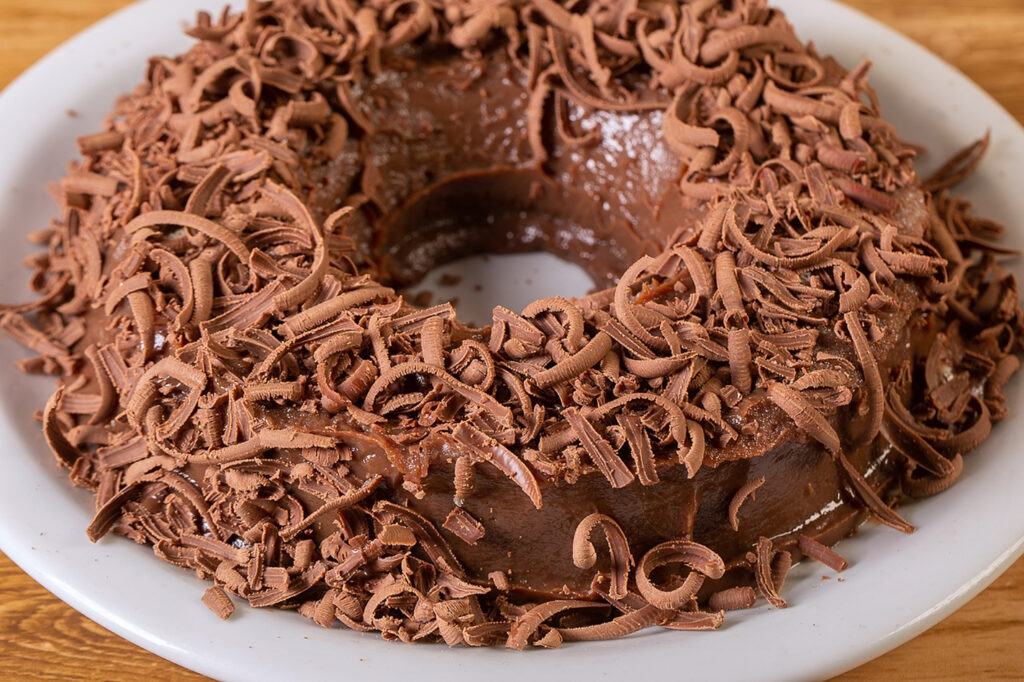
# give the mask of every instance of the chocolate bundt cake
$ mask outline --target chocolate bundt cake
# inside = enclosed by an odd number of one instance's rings
[[[1022,318],[1015,281],[994,263],[1000,229],[948,192],[982,157],[984,139],[924,182],[914,173],[914,150],[884,121],[864,64],[850,71],[799,41],[782,14],[758,0],[494,0],[272,0],[198,19],[188,53],[150,59],[143,84],[116,104],[102,131],[79,139],[82,159],[60,183],[61,217],[32,239],[49,250],[31,260],[36,303],[5,308],[0,328],[39,354],[21,368],[59,377],[41,417],[47,441],[75,484],[96,493],[93,541],[113,530],[215,583],[203,600],[226,618],[235,594],[255,606],[291,606],[321,625],[380,631],[386,638],[524,647],[624,635],[652,625],[682,630],[716,628],[727,610],[752,606],[759,597],[783,608],[782,584],[793,561],[807,556],[840,571],[846,561],[829,547],[869,516],[907,533],[914,529],[892,508],[896,500],[939,493],[958,479],[963,459],[1007,412],[1000,387],[1020,366]],[[518,312],[497,306],[487,328],[462,324],[451,304],[417,308],[400,293],[437,265],[469,253],[546,250],[585,268],[597,286],[586,298],[542,298]]]

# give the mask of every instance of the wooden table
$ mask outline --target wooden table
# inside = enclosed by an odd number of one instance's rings
[[[203,679],[195,674],[167,662],[106,631],[53,597],[0,553],[0,679],[71,679],[108,680],[153,677],[159,679]],[[905,645],[841,677],[845,680],[894,679],[975,679],[979,677],[1024,678],[1024,558],[977,598],[935,627]],[[979,83],[1020,121],[1024,120],[1024,3],[1020,0],[845,0],[927,46]],[[3,0],[0,11],[0,88],[68,37],[128,3],[124,0]]]

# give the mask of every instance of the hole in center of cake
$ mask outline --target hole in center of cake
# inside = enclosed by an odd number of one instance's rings
[[[429,306],[450,300],[453,304],[461,321],[476,326],[489,324],[494,306],[500,305],[518,312],[534,300],[551,296],[578,297],[585,296],[593,287],[593,281],[582,267],[545,252],[511,254],[482,254],[465,257],[434,268],[415,285],[405,290],[408,299]]]
[[[471,324],[488,324],[495,304],[517,311],[536,299],[553,296],[578,297],[611,283],[610,272],[619,272],[629,263],[601,238],[600,221],[594,202],[574,191],[564,189],[535,169],[499,169],[460,173],[415,192],[400,207],[381,217],[376,226],[376,253],[382,279],[403,290],[409,300],[425,306],[453,299],[461,321]]]

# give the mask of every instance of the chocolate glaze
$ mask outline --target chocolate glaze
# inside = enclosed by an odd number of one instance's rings
[[[504,51],[492,50],[485,59],[464,62],[451,48],[420,50],[401,55],[389,69],[352,91],[359,103],[374,128],[358,141],[358,157],[364,168],[362,184],[326,201],[321,211],[325,214],[356,189],[373,200],[359,242],[376,250],[366,254],[368,261],[379,261],[384,280],[407,285],[435,266],[470,253],[545,250],[584,267],[599,286],[610,286],[640,255],[658,253],[675,230],[697,220],[705,212],[701,204],[685,209],[676,184],[682,165],[662,139],[662,111],[630,113],[587,112],[572,106],[573,122],[596,134],[593,143],[573,148],[553,136],[550,157],[541,166],[521,131],[529,96],[524,74],[513,67]]]

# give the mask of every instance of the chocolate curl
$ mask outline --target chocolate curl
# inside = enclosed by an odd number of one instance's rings
[[[444,320],[435,317],[427,320],[421,330],[421,352],[424,362],[443,369],[445,367],[443,334],[444,330]]]
[[[874,441],[880,431],[885,407],[885,400],[881,377],[876,360],[856,314],[852,312],[847,312],[844,317],[868,390],[868,397],[869,419],[866,429],[861,431],[855,440],[857,444],[864,444]]]
[[[728,54],[723,62],[713,67],[700,66],[694,63],[694,59],[686,56],[676,40],[673,45],[671,59],[662,58],[652,44],[647,29],[650,18],[642,17],[636,27],[637,41],[644,59],[657,74],[659,82],[667,89],[674,90],[687,82],[706,86],[723,84],[737,73],[740,63],[739,51],[733,51]],[[690,8],[684,6],[683,11],[687,12]]]
[[[833,181],[847,197],[872,210],[881,214],[891,214],[899,208],[899,202],[890,195],[860,183],[844,175],[837,175],[833,177]]]
[[[752,387],[750,329],[729,329],[728,336],[729,366],[732,384],[742,393],[749,393]]]
[[[181,309],[174,322],[175,327],[179,329],[187,324],[193,313],[195,305],[195,298],[192,280],[188,269],[182,261],[175,255],[165,250],[157,248],[150,251],[147,255],[149,259],[161,266],[162,269],[170,273],[181,300]]]
[[[467,544],[474,545],[485,536],[485,528],[479,521],[460,506],[455,506],[448,514],[442,526],[461,540]]]
[[[613,639],[626,636],[655,624],[663,617],[663,611],[652,605],[648,604],[640,609],[623,614],[609,621],[593,625],[578,627],[556,628],[565,641],[592,641]]]
[[[203,217],[179,211],[160,210],[146,212],[137,217],[127,224],[124,229],[127,234],[134,234],[145,228],[152,227],[159,227],[169,225],[193,229],[204,234],[209,237],[224,244],[242,263],[247,263],[249,259],[249,250],[244,244],[238,235],[221,225]]]
[[[152,300],[148,294],[142,291],[132,291],[127,297],[135,322],[137,332],[141,340],[143,359],[148,359],[154,351],[155,339],[155,310]]]
[[[511,410],[498,402],[495,398],[456,379],[447,372],[439,368],[420,362],[410,361],[390,368],[381,374],[369,389],[363,402],[363,410],[373,411],[376,400],[383,390],[403,377],[414,374],[428,374],[436,377],[446,384],[453,390],[477,405],[482,407],[505,423],[511,423],[512,419]]]
[[[933,193],[955,186],[972,174],[980,164],[990,144],[991,138],[991,131],[987,130],[984,137],[967,146],[956,154],[939,169],[921,183],[921,189],[926,192]]]
[[[78,137],[76,140],[80,153],[85,156],[105,151],[117,150],[121,148],[125,138],[122,133],[115,131],[105,131]]]
[[[800,52],[804,50],[803,46],[788,27],[779,27],[755,25],[745,25],[729,29],[718,29],[711,32],[701,47],[700,52],[701,60],[705,63],[714,63],[731,52],[757,45],[768,44],[779,44],[795,52]]]
[[[219,162],[209,170],[206,176],[196,187],[192,192],[186,204],[185,212],[203,217],[206,216],[209,202],[223,186],[231,175],[231,170]]]
[[[835,431],[822,414],[808,403],[798,392],[780,383],[771,383],[768,388],[768,397],[792,419],[800,429],[819,442],[834,456],[841,455],[841,447],[839,438]]]
[[[698,295],[707,300],[713,296],[714,288],[711,271],[705,258],[696,251],[686,246],[677,246],[673,248],[673,252],[678,253],[693,283],[694,290]]]
[[[598,332],[580,351],[550,368],[538,374],[531,379],[536,386],[543,389],[568,381],[597,364],[612,349],[612,339],[604,332]]]
[[[709,597],[708,604],[710,608],[717,610],[737,610],[751,608],[756,603],[757,593],[750,586],[739,586],[715,592]]]
[[[712,165],[704,171],[708,176],[722,176],[735,168],[750,147],[753,136],[751,123],[744,113],[734,108],[724,108],[715,112],[709,119],[711,123],[722,122],[732,128],[732,144],[724,159]]]
[[[615,452],[611,445],[596,431],[590,421],[582,416],[576,408],[566,408],[562,414],[596,466],[614,488],[623,488],[634,480],[633,474]]]
[[[773,566],[777,555],[784,554],[788,555],[788,552],[776,552],[770,539],[761,536],[758,541],[754,556],[754,574],[758,590],[769,603],[776,608],[787,608],[788,604],[779,594],[782,580],[776,581],[773,571]]]
[[[349,309],[368,303],[377,298],[389,298],[394,296],[394,290],[386,287],[372,285],[344,292],[293,315],[287,318],[279,328],[279,332],[288,337],[292,337],[321,325],[337,317]]]
[[[497,370],[493,356],[488,347],[481,342],[474,339],[464,339],[455,353],[456,357],[463,352],[475,354],[477,361],[474,361],[461,370],[460,377],[478,389],[485,392],[489,392],[497,375]],[[484,366],[483,376],[478,378],[479,372],[478,362]]]
[[[671,351],[665,338],[653,336],[637,317],[636,306],[631,300],[631,288],[634,283],[645,270],[654,263],[655,259],[645,255],[637,261],[624,272],[614,290],[614,316],[625,326],[628,331],[638,338],[646,345],[655,350],[664,352]]]
[[[201,256],[189,261],[189,272],[194,294],[194,306],[190,321],[192,325],[197,325],[210,319],[212,312],[214,292],[212,265],[208,259]]]
[[[531,90],[526,111],[527,136],[536,166],[541,166],[548,160],[549,154],[543,140],[543,126],[546,103],[552,91],[550,80],[556,72],[553,68],[549,68],[540,75]]]
[[[517,484],[529,498],[537,509],[542,508],[542,493],[534,475],[521,459],[509,450],[492,438],[465,422],[461,422],[455,429],[453,433],[454,438],[461,443],[471,448],[476,457],[493,465]]]
[[[953,485],[959,478],[963,471],[963,457],[957,452],[950,463],[950,469],[947,474],[938,476],[927,474],[923,476],[914,476],[916,469],[912,467],[906,467],[900,482],[901,490],[912,498],[918,499],[931,496],[944,491]]]
[[[96,542],[108,532],[118,518],[124,505],[128,502],[134,500],[140,496],[147,486],[152,485],[149,481],[140,480],[129,484],[120,490],[98,509],[86,530],[87,535],[92,542]]]
[[[589,147],[599,143],[603,133],[598,125],[584,132],[574,133],[570,116],[569,101],[561,92],[555,91],[555,108],[556,130],[561,141],[568,147]]]
[[[320,286],[328,269],[328,251],[323,234],[314,221],[307,207],[289,190],[273,182],[268,182],[262,189],[263,195],[282,206],[305,230],[311,234],[314,245],[314,259],[308,276],[295,286],[274,298],[274,305],[280,311],[285,311],[299,306],[311,297]],[[332,232],[338,223],[347,222],[354,210],[350,207],[343,207],[332,214],[325,223],[329,226],[328,232]]]
[[[686,540],[676,540],[659,544],[647,552],[637,565],[636,580],[637,587],[643,597],[655,608],[671,611],[682,608],[695,596],[706,578],[719,579],[724,575],[725,566],[720,556],[705,546]],[[681,563],[692,569],[681,586],[670,591],[664,591],[654,586],[649,576],[655,569],[674,563]]]
[[[104,305],[104,311],[107,316],[112,315],[120,303],[132,293],[146,289],[149,285],[152,279],[149,273],[143,272],[122,281],[110,292]]]
[[[902,532],[910,534],[917,529],[881,500],[879,496],[863,476],[847,459],[843,454],[839,453],[837,457],[838,462],[851,484],[860,500],[877,520],[884,524]]]
[[[583,314],[578,306],[559,296],[540,299],[533,302],[523,309],[522,316],[526,318],[534,318],[545,312],[558,312],[565,315],[567,332],[565,339],[568,350],[575,353],[579,350],[584,338],[584,328],[585,324]]]
[[[199,452],[188,456],[187,461],[198,464],[224,464],[252,458],[274,448],[282,449],[331,448],[335,447],[335,441],[330,437],[290,430],[280,430],[266,429],[257,433],[250,439],[231,445]]]
[[[695,155],[700,147],[717,148],[721,138],[717,131],[709,127],[691,125],[684,121],[679,109],[685,100],[684,91],[679,91],[663,119],[662,130],[665,141],[680,158],[689,159]]]
[[[763,475],[755,479],[751,480],[744,484],[733,496],[729,504],[728,511],[728,516],[730,525],[734,531],[739,531],[739,522],[738,513],[743,503],[748,499],[754,499],[755,491],[763,485],[766,479]]]
[[[721,251],[715,259],[715,269],[717,289],[726,310],[725,315],[725,324],[730,325],[744,325],[748,322],[749,318],[744,306],[742,294],[736,276],[736,266],[734,253],[728,251]]]
[[[835,571],[840,572],[848,566],[848,562],[840,555],[830,548],[814,539],[806,535],[800,534],[797,539],[798,545],[798,549],[805,555],[820,562]]]
[[[409,6],[413,7],[413,11],[393,26],[389,28],[386,40],[383,45],[383,49],[392,49],[412,42],[435,27],[436,22],[433,9],[427,0],[414,0],[410,2],[392,3],[386,7],[383,17],[385,22],[391,23],[399,10],[408,12]]]
[[[605,608],[604,604],[589,601],[567,600],[552,600],[534,607],[517,619],[512,625],[506,644],[507,648],[519,650],[524,649],[529,640],[537,631],[543,622],[554,616],[567,610],[574,609]]]
[[[791,90],[805,90],[819,85],[826,75],[826,69],[821,60],[809,54],[802,52],[790,52],[780,51],[773,54],[767,54],[764,60],[765,64],[764,69],[767,75],[775,82]],[[775,67],[775,63],[795,70],[797,68],[803,69],[805,73],[811,73],[810,77],[797,82],[784,75],[781,70]]]
[[[596,549],[589,539],[594,528],[601,526],[607,542],[611,561],[610,596],[616,600],[626,597],[630,571],[634,563],[627,539],[621,528],[611,517],[598,513],[587,515],[577,526],[574,535],[572,549],[573,563],[577,568],[586,569],[592,568],[598,559]]]
[[[86,424],[92,425],[98,425],[109,419],[112,412],[118,405],[118,395],[109,375],[99,356],[96,345],[89,345],[85,349],[83,354],[90,363],[95,381],[100,393],[100,403]],[[44,434],[45,432],[45,416],[44,418]]]
[[[833,145],[822,142],[815,147],[816,157],[823,166],[849,174],[860,170],[870,162],[867,154],[863,152],[842,149]]]
[[[226,620],[231,616],[234,611],[234,605],[224,590],[219,586],[214,585],[207,589],[204,593],[201,600],[216,616],[222,620]]]
[[[100,197],[112,197],[117,194],[119,183],[116,178],[95,173],[77,172],[63,178],[60,183],[62,191],[67,195],[90,195]]]
[[[659,478],[650,440],[639,418],[633,414],[621,412],[615,415],[617,423],[622,430],[633,457],[637,475],[642,485],[648,486],[658,484]]]
[[[469,49],[481,43],[496,28],[511,28],[516,25],[517,17],[510,7],[492,6],[482,6],[463,22],[452,27],[449,37],[451,44],[461,49]]]
[[[44,408],[42,421],[44,437],[48,445],[62,467],[72,467],[81,455],[80,451],[70,443],[61,431],[57,415],[61,403],[65,393],[65,386],[60,386],[48,400]]]

